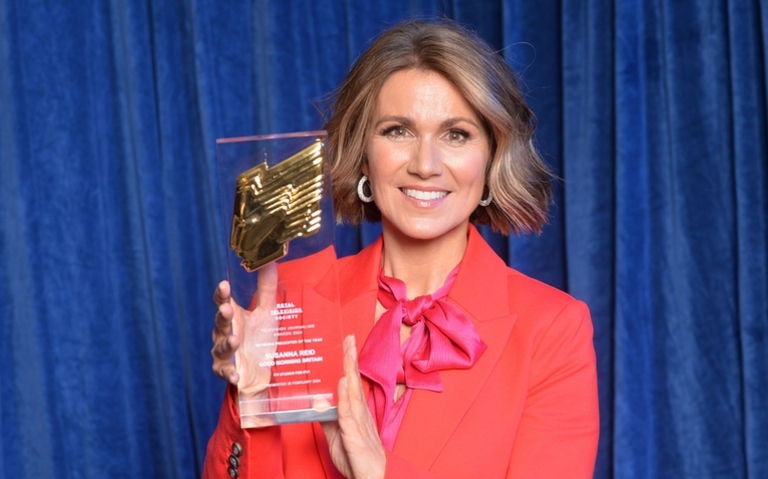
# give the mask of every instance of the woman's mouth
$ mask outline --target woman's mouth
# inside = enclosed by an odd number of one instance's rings
[[[407,188],[401,188],[401,191],[407,196],[414,199],[421,201],[432,201],[441,199],[447,195],[447,191],[426,191]]]

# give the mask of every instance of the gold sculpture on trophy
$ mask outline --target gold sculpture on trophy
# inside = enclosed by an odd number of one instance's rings
[[[323,141],[316,141],[308,147],[270,168],[265,161],[239,175],[237,181],[230,239],[230,246],[242,260],[242,265],[250,272],[270,262],[285,256],[288,252],[288,242],[294,238],[311,236],[320,229],[321,217],[320,203],[323,191]]]

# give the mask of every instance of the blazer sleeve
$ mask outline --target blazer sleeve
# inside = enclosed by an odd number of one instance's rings
[[[515,440],[507,477],[512,478],[527,477],[546,478],[593,478],[599,431],[599,414],[595,354],[593,344],[593,329],[588,309],[583,302],[574,300],[568,303],[544,331],[534,348],[531,360],[530,381],[523,413]]]
[[[202,478],[207,479],[229,479],[236,477],[251,479],[279,479],[284,477],[282,459],[282,443],[280,426],[252,429],[241,429],[236,404],[237,391],[235,386],[229,385],[222,404],[218,425],[208,444]]]

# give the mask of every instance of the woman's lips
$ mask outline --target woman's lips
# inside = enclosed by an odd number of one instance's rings
[[[441,199],[445,197],[448,193],[445,191],[427,191],[408,188],[401,188],[401,191],[407,196],[411,198],[415,199],[419,201],[433,201]]]

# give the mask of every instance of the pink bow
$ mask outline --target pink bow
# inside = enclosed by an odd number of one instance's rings
[[[368,400],[368,404],[375,418],[381,439],[387,449],[392,449],[412,389],[423,389],[442,393],[443,388],[439,371],[447,369],[467,369],[472,367],[487,347],[482,341],[472,323],[460,309],[445,300],[458,272],[458,265],[448,276],[445,284],[431,295],[420,296],[412,300],[407,299],[406,284],[397,279],[386,277],[381,270],[378,278],[379,288],[378,300],[387,310],[379,319],[369,335],[359,354],[359,365],[362,374],[372,381],[372,393]],[[400,346],[400,332],[401,322],[412,326],[410,336]],[[397,383],[405,383],[406,391],[398,401],[393,401]]]

